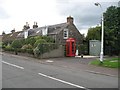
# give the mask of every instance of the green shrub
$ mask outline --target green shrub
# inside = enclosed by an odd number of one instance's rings
[[[33,54],[33,49],[27,49],[26,52],[30,54]]]
[[[33,51],[35,56],[38,56],[45,53],[58,48],[58,45],[56,44],[50,43],[40,44],[39,42],[38,46],[33,50],[35,51]]]
[[[17,48],[21,48],[22,46],[22,42],[21,44],[20,40],[16,40],[12,42],[11,46],[16,49]]]
[[[43,38],[41,37],[43,36],[36,36],[34,37],[36,41]]]
[[[35,42],[34,47],[37,47],[39,43],[40,44],[47,43],[46,40],[42,39],[39,39]]]
[[[3,49],[7,46],[4,45],[2,45],[2,49]]]
[[[14,51],[14,48],[11,47],[9,43],[7,46],[5,46],[4,50],[7,51]]]
[[[47,42],[52,43],[54,42],[54,39],[48,36],[42,36],[42,39],[46,40]]]
[[[18,47],[17,52],[25,53],[26,51],[26,49],[23,49],[19,48]]]
[[[32,49],[33,48],[32,45],[28,44],[29,45],[23,45],[21,49]]]
[[[35,57],[38,57],[40,55],[40,51],[37,46],[33,51]]]
[[[5,48],[8,49],[12,48],[9,43]]]
[[[27,37],[29,38],[25,39],[25,44],[29,44],[33,46],[36,41],[37,40],[33,37]]]
[[[84,54],[86,55],[88,53],[88,49],[87,45],[83,44],[76,46],[78,47],[79,55]]]

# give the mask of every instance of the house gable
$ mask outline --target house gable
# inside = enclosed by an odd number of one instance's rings
[[[75,39],[77,44],[81,44],[83,39],[82,36],[74,24],[68,24],[67,26],[62,29],[59,33],[59,34],[56,35],[57,39],[56,37],[56,43],[58,43],[65,44],[67,39],[67,37],[65,40],[64,35],[64,30],[67,29],[68,29],[68,38],[74,38]]]

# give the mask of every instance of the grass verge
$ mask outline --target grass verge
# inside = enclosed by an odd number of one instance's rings
[[[91,61],[89,64],[103,67],[114,68],[120,68],[120,58],[107,58],[103,60],[103,63],[100,63],[99,59]]]

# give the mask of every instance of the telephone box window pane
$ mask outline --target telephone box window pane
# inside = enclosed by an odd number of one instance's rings
[[[68,44],[67,50],[67,54],[69,54],[70,50],[70,43],[68,41],[67,46]]]
[[[72,52],[74,55],[74,42],[72,42]]]

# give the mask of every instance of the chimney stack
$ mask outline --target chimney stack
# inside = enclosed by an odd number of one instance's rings
[[[38,27],[37,22],[34,22],[33,29]]]
[[[28,22],[25,23],[27,24],[23,26],[23,31],[29,29],[30,29],[30,27],[28,23]]]
[[[5,35],[5,32],[3,30],[2,35]]]
[[[13,30],[10,31],[13,33],[15,32],[15,27]]]
[[[67,16],[67,23],[69,24],[73,24],[73,19],[74,21],[73,17],[69,16],[68,18]]]

